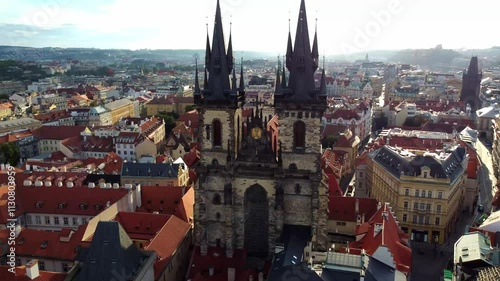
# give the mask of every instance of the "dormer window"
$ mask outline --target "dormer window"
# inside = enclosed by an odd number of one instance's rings
[[[97,204],[94,206],[95,210],[99,211],[101,208],[102,207],[98,204]]]
[[[85,204],[80,204],[79,206],[80,210],[82,210],[86,209],[87,205]]]
[[[36,208],[42,208],[43,207],[43,203],[41,202],[36,202],[35,205]]]
[[[59,203],[58,207],[60,208],[58,209],[64,209],[66,207],[66,203]]]

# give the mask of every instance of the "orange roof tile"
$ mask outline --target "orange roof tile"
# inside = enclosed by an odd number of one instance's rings
[[[411,250],[407,242],[408,238],[407,234],[403,233],[391,212],[388,203],[382,206],[369,221],[357,227],[355,235],[367,233],[357,241],[351,241],[348,248],[359,249],[364,249],[371,257],[381,247],[387,247],[391,254],[397,270],[406,273],[411,272],[411,261],[412,257]]]
[[[15,267],[15,274],[9,272],[10,266],[0,265],[0,280],[11,281],[29,281],[33,280],[26,275],[26,267],[24,266]],[[43,271],[39,271],[39,276],[34,280],[39,281],[63,281],[67,278],[67,273],[63,273]]]
[[[154,251],[156,252],[158,260],[154,263],[155,280],[158,280],[161,276],[174,254],[188,234],[191,228],[191,225],[174,216],[170,216],[167,222],[159,231],[156,235],[144,248],[145,250]]]
[[[170,219],[171,215],[153,214],[148,213],[132,212],[118,212],[114,220],[119,222],[130,237],[132,239],[144,240],[148,240],[153,239],[156,235],[163,227],[167,222]]]

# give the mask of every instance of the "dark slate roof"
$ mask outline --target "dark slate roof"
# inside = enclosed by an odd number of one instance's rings
[[[164,178],[177,178],[178,174],[179,166],[181,164],[175,164],[153,163],[133,163],[127,162],[129,163],[123,163],[121,174],[122,177],[150,177],[159,178],[157,177]]]
[[[365,281],[378,281],[395,280],[395,269],[379,261],[374,258],[370,257],[369,260],[368,267],[366,271]]]
[[[267,281],[282,280],[283,274],[288,274],[289,270],[293,269],[297,270],[295,266],[301,263],[304,248],[311,239],[311,227],[307,226],[301,226],[285,224],[280,237],[277,242],[277,244],[283,244],[284,250],[274,256],[272,264]],[[310,270],[313,274],[317,276],[318,275],[314,272]],[[317,280],[315,279],[304,279],[307,280]]]
[[[368,154],[372,159],[392,173],[395,177],[399,178],[401,175],[416,176],[421,175],[421,168],[425,166],[430,168],[430,176],[437,178],[449,178],[452,182],[456,180],[458,176],[462,173],[465,168],[460,165],[466,154],[465,148],[459,147],[450,152],[449,156],[444,159],[436,159],[436,157],[430,156],[416,156],[406,157],[401,155],[388,146],[384,146]]]
[[[313,281],[323,281],[323,279],[315,272],[303,265],[293,265],[289,266],[281,267],[279,269],[275,269],[275,271],[269,273],[267,281],[275,281],[290,280]]]
[[[125,276],[132,277],[142,265],[147,256],[140,251],[133,243],[125,231],[118,222],[114,221],[105,222],[101,221],[98,224],[90,246],[87,251],[86,257],[80,271],[77,274],[74,280],[78,281],[97,280],[112,280],[118,276]]]
[[[328,269],[324,268],[322,272],[322,276],[321,276],[323,281],[360,281],[360,273],[358,272],[342,271],[338,270]]]

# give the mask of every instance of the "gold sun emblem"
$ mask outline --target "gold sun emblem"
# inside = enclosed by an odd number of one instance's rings
[[[261,128],[256,127],[252,129],[251,134],[254,139],[258,139],[261,138],[262,134],[262,132]]]

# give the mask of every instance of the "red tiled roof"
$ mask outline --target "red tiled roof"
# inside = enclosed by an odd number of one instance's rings
[[[361,225],[356,228],[356,236],[365,234],[357,241],[353,241],[349,243],[349,248],[358,249],[364,249],[368,255],[373,256],[380,247],[386,247],[390,251],[397,270],[406,273],[411,272],[411,249],[408,245],[408,235],[402,232],[397,223],[395,218],[389,208],[389,204],[384,204],[369,221]],[[374,231],[376,227],[380,227],[379,232]]]
[[[337,109],[336,111],[329,115],[328,114],[329,118],[327,119],[338,119],[349,120],[353,119],[358,120],[360,119],[359,115],[354,111],[349,109]]]
[[[9,142],[15,142],[21,139],[23,139],[27,137],[33,136],[32,132],[30,130],[26,130],[24,131],[13,133],[8,133],[2,136],[0,136],[0,143]]]
[[[11,281],[32,281],[26,274],[26,267],[24,266],[15,267],[15,274],[9,271],[10,266],[0,265],[0,280]],[[67,278],[67,273],[63,273],[43,271],[39,271],[39,277],[33,280],[39,281],[63,281]]]
[[[180,203],[178,205],[177,210],[175,213],[175,215],[186,222],[191,223],[194,217],[194,188],[189,188],[186,192],[182,198]]]
[[[199,128],[199,114],[196,110],[192,110],[194,111],[187,112],[179,116],[179,118],[175,121],[179,122],[182,122],[187,126],[194,128]]]
[[[8,191],[8,187],[9,186],[5,185],[4,186],[0,186],[0,224],[6,224],[8,223],[8,219],[13,218],[9,216],[8,207],[7,209],[8,203],[8,196],[9,198]],[[15,212],[15,217],[17,217],[23,214],[25,210],[21,207],[23,206],[18,203],[18,207]]]
[[[144,212],[158,212],[161,214],[175,214],[178,205],[181,201],[183,196],[182,191],[183,187],[179,186],[144,186],[141,188],[142,196],[141,195],[142,203],[142,207],[137,211]]]
[[[23,257],[35,257],[45,259],[51,259],[69,261],[74,261],[78,253],[74,250],[79,246],[84,247],[90,246],[81,240],[86,229],[87,225],[80,225],[76,231],[69,229],[64,229],[64,231],[58,232],[46,231],[30,229],[22,229],[19,235],[16,239],[16,256]],[[46,241],[45,247],[41,246]],[[9,230],[0,230],[3,232]]]
[[[332,197],[343,196],[343,193],[338,183],[338,179],[335,175],[331,174],[327,174],[328,179],[329,197]]]
[[[154,265],[155,280],[158,280],[173,256],[188,234],[191,228],[191,225],[174,216],[170,216],[168,220],[149,243],[144,248],[144,250],[155,251],[157,255],[157,260]]]
[[[321,137],[324,138],[331,136],[338,136],[342,133],[347,129],[347,127],[343,125],[331,124],[327,123],[324,127],[321,134]]]
[[[64,110],[55,110],[57,111],[52,111],[47,113],[34,115],[33,118],[40,121],[45,122],[49,122],[56,121],[62,118],[67,118],[71,117],[71,115],[68,111]]]
[[[156,235],[170,219],[171,215],[154,214],[137,212],[118,212],[114,220],[119,222],[132,240],[148,240],[153,239]]]
[[[330,220],[344,221],[351,222],[356,222],[358,218],[358,215],[366,220],[368,220],[376,213],[377,209],[377,200],[370,198],[341,197],[331,196],[330,194],[329,203],[329,216]],[[356,213],[356,203],[358,206],[358,210]]]
[[[246,252],[243,250],[235,250],[233,258],[228,258],[225,254],[224,250],[220,248],[214,248],[212,247],[208,248],[207,256],[202,256],[200,252],[200,248],[196,247],[194,250],[194,255],[189,267],[188,278],[194,281],[227,281],[227,268],[235,268],[235,273],[236,277],[235,280],[246,280],[242,278],[244,274],[244,266],[246,262]],[[208,276],[208,271],[210,267],[213,267],[215,272],[214,276]]]
[[[68,149],[75,153],[84,151],[89,152],[113,152],[115,147],[114,148],[113,137],[104,137],[88,136],[84,137],[79,135],[63,140],[62,143]]]
[[[71,137],[78,136],[85,130],[86,126],[43,126],[33,131],[34,135],[41,140],[47,139],[54,140],[63,140]]]
[[[187,154],[183,156],[183,160],[186,164],[189,167],[193,167],[201,158],[201,154],[196,148],[192,148]]]
[[[89,188],[84,186],[71,188],[63,187],[58,187],[54,183],[51,187],[30,187],[18,186],[16,190],[17,199],[25,212],[30,213],[64,214],[73,215],[81,215],[94,216],[98,214],[105,208],[107,203],[113,204],[127,195],[129,191],[123,188],[115,189]],[[59,177],[53,175],[54,181],[57,181]],[[60,204],[64,204],[64,208],[60,208]],[[49,173],[52,174],[57,174],[59,173]],[[82,203],[84,206],[82,209]]]

